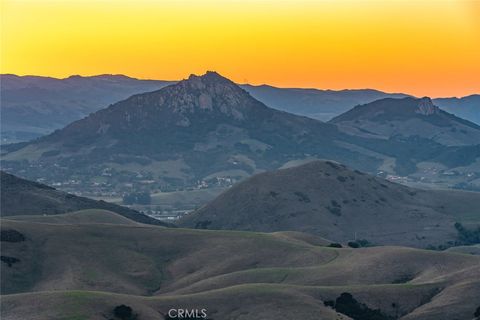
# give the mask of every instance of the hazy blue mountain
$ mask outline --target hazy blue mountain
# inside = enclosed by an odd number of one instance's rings
[[[476,94],[460,98],[442,98],[434,99],[434,103],[444,110],[449,112],[457,116],[479,124],[480,124],[480,95]]]
[[[347,111],[356,105],[367,103],[383,98],[391,97],[396,99],[408,96],[401,93],[386,93],[381,91],[369,89],[343,90],[327,90],[294,88],[279,88],[267,85],[254,86],[246,84],[241,86],[255,98],[260,101],[273,108],[295,114],[306,116],[324,121],[327,121],[340,114]]]
[[[282,88],[266,85],[261,85],[257,86],[246,84],[241,86],[250,93],[253,97],[271,107],[295,114],[306,116],[324,121],[328,121],[358,105],[366,104],[384,98],[402,98],[411,96],[403,93],[388,93],[371,89],[323,90],[316,89],[294,88]],[[432,99],[435,104],[444,110],[457,116],[475,123],[480,124],[480,95],[476,94],[460,98],[438,98]]]
[[[404,138],[421,137],[448,146],[463,146],[480,144],[480,126],[444,111],[434,104],[431,99],[426,97],[421,99],[408,97],[400,99],[386,98],[363,105],[359,105],[348,111],[334,118],[329,122],[336,124],[342,131],[352,135],[388,140],[394,138]]]
[[[101,75],[89,77],[73,76],[63,79],[35,76],[20,76],[9,74],[4,74],[0,76],[1,118],[1,125],[2,143],[6,143],[29,140],[51,132],[102,108],[108,105],[137,93],[156,90],[170,83],[166,81],[148,80],[141,80],[127,77],[123,75]]]

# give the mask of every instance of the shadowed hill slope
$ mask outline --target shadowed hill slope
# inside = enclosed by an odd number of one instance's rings
[[[468,222],[475,226],[479,223],[480,193],[445,191],[431,191],[414,189],[365,174],[330,161],[314,161],[300,166],[259,174],[240,183],[223,193],[210,203],[179,220],[179,226],[198,228],[259,231],[266,232],[292,230],[315,234],[336,241],[344,241],[356,239],[365,239],[376,244],[390,244],[420,247],[442,244],[456,239],[455,222]]]
[[[46,185],[20,178],[2,171],[0,171],[0,177],[1,207],[0,212],[2,216],[29,215],[52,215],[86,209],[100,209],[115,212],[127,218],[137,222],[158,225],[169,226],[167,224],[136,211],[125,207],[105,202],[77,196],[60,191]]]

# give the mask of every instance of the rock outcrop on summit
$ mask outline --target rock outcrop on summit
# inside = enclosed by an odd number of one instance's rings
[[[433,104],[432,100],[428,97],[424,97],[418,102],[418,106],[416,112],[423,115],[427,116],[437,114],[439,113],[439,108]]]

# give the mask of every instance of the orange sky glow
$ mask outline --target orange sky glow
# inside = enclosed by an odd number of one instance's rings
[[[269,84],[281,87],[313,87],[323,89],[372,88],[390,92],[403,92],[421,96],[462,96],[480,92],[480,0],[326,0],[322,1],[306,0],[183,0],[171,1],[135,0],[1,0],[1,29],[0,72],[65,77],[72,74],[89,75],[109,73],[154,79],[182,79],[193,73],[200,74],[208,70],[214,70],[238,83]]]

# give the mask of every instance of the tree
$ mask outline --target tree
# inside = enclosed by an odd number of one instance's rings
[[[477,227],[477,229],[471,230],[466,229],[461,223],[457,222],[456,222],[454,226],[458,233],[458,238],[461,244],[466,245],[468,245],[480,243],[480,227]]]
[[[359,248],[360,246],[357,242],[351,241],[349,243],[348,241],[348,246],[352,248]]]
[[[371,309],[366,305],[357,301],[350,293],[344,292],[335,300],[334,309],[338,312],[346,315],[356,320],[392,320],[392,318],[384,314],[379,310],[375,309]]]
[[[126,305],[122,304],[123,305],[116,306],[113,311],[115,316],[116,317],[122,320],[128,320],[133,319],[133,317],[132,308]]]

